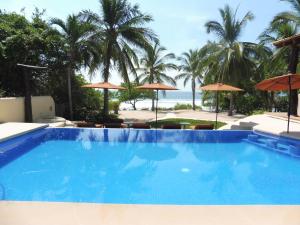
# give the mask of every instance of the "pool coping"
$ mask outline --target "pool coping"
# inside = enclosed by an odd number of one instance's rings
[[[50,125],[46,124],[36,123],[22,123],[8,122],[10,123],[6,123],[0,124],[0,143],[19,136],[35,131],[46,128]]]
[[[300,225],[300,205],[241,205],[230,205],[226,206],[210,205],[189,206],[171,205],[137,205],[105,204],[73,203],[37,202],[24,202],[2,201],[0,204],[0,211],[1,225],[74,225],[151,225],[155,224],[162,225],[180,225],[184,224],[195,225],[203,224],[208,225],[285,225]]]

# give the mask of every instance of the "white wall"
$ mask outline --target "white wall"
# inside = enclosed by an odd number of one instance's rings
[[[297,114],[300,115],[300,93],[298,96],[298,105]]]
[[[0,123],[7,122],[24,122],[25,120],[24,103],[24,97],[13,97],[9,98],[0,98]],[[33,96],[32,99],[32,107],[33,121],[36,121],[41,118],[51,118],[55,116],[55,104],[53,98],[50,96]]]

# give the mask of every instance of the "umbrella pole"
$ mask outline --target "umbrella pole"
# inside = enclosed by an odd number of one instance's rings
[[[291,108],[291,78],[290,75],[288,79],[289,85],[289,98],[288,113],[288,122],[287,129],[287,133],[289,133],[290,127],[290,122]]]
[[[156,91],[156,130],[158,127],[158,123],[157,119],[158,111],[158,88]]]
[[[216,95],[216,112],[215,127],[215,131],[217,129],[218,117],[218,113],[219,109],[218,111],[219,105],[219,94],[217,90]]]

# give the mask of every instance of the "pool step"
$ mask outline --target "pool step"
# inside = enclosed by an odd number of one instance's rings
[[[280,143],[278,140],[272,138],[259,135],[255,134],[251,134],[247,137],[246,141],[250,143],[254,144],[267,149],[270,150],[284,154],[295,157],[300,157],[300,146],[296,146],[291,144]]]

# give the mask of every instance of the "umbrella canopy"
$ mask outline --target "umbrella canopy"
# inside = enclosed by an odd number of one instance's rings
[[[100,82],[102,83],[97,83],[84,85],[81,87],[85,88],[89,88],[102,89],[108,89],[106,90],[110,89],[121,90],[126,90],[126,88],[116,85],[112,84],[108,82]],[[103,112],[105,118],[105,114],[103,110]]]
[[[136,87],[137,89],[152,90],[178,90],[178,89],[171,86],[169,86],[159,83],[153,83],[151,84],[145,84],[141,86]]]
[[[158,91],[161,90],[178,90],[177,88],[170,86],[165,85],[160,83],[154,83],[150,84],[145,84],[141,86],[136,87],[136,89],[149,90],[156,90],[156,129],[157,127],[157,121],[158,105]]]
[[[230,85],[228,85],[221,83],[214,83],[216,84],[211,84],[206,86],[200,87],[201,90],[206,91],[213,91],[217,92],[216,97],[216,114],[215,125],[215,129],[217,129],[218,115],[219,109],[218,111],[219,105],[219,96],[218,92],[225,91],[242,91],[244,90]]]
[[[206,86],[200,87],[201,90],[208,91],[243,91],[242,89],[232,86],[221,83],[214,83],[216,84],[211,84]]]
[[[289,84],[291,85],[291,89],[293,90],[296,89],[300,89],[300,75],[296,74],[289,74],[285,75],[267,79],[257,84],[256,87],[257,89],[267,91],[280,91],[289,90]],[[290,79],[290,84],[289,82]]]
[[[116,85],[112,84],[108,82],[100,82],[102,83],[97,83],[85,85],[81,86],[84,88],[91,88],[106,89],[112,89],[121,90],[125,90],[126,88]]]
[[[298,89],[300,89],[300,75],[298,74],[286,74],[288,75],[278,76],[273,78],[267,79],[257,84],[256,87],[257,89],[265,91],[284,91],[288,90],[289,92],[289,101],[288,114],[288,118],[287,133],[289,133],[290,122],[291,108],[291,90]]]

